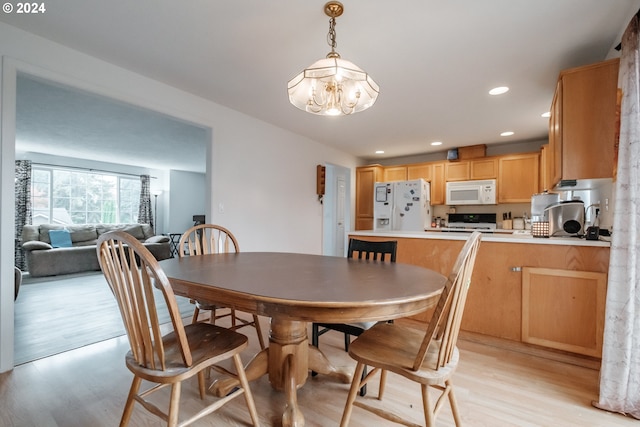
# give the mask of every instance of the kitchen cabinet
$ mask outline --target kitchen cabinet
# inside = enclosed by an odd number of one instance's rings
[[[451,162],[447,162],[445,165],[445,175],[446,181],[480,180],[483,179],[493,179],[497,178],[498,172],[498,163],[497,158],[489,157]]]
[[[609,178],[613,176],[617,129],[616,114],[619,108],[617,98],[618,58],[589,65],[561,71],[551,107],[551,115],[549,123],[549,143],[553,159],[550,166],[553,185],[562,180]]]
[[[445,205],[445,163],[443,162],[433,163],[433,178],[431,182],[431,205]]]
[[[421,178],[430,183],[430,187],[431,205],[440,205],[444,204],[444,162],[430,162],[428,163],[421,163],[409,165],[407,167],[407,179],[412,180]]]
[[[601,357],[604,326],[604,313],[606,293],[606,274],[601,272],[581,271],[573,271],[564,269],[534,268],[525,267],[523,271],[522,296],[522,341],[524,342],[595,357]]]
[[[395,166],[391,167],[384,167],[383,177],[382,181],[403,181],[407,180],[407,166]]]
[[[551,190],[550,182],[552,181],[552,177],[550,176],[551,166],[550,167],[551,160],[549,144],[544,144],[541,148],[540,154],[539,175],[539,188],[540,192],[547,190]]]
[[[457,161],[455,162],[447,162],[445,165],[445,177],[446,181],[462,181],[470,179],[470,161]]]
[[[470,179],[474,180],[491,179],[496,179],[498,176],[498,158],[488,157],[490,158],[475,159],[470,161]]]
[[[498,203],[530,203],[532,195],[539,192],[539,153],[528,153],[526,154],[508,155],[499,157],[498,178]]]
[[[355,212],[356,216],[355,223],[355,230],[373,230],[374,211],[373,195],[375,182],[382,181],[383,173],[383,167],[380,165],[372,165],[370,166],[360,167],[356,168],[356,201]]]
[[[609,264],[609,248],[573,245],[512,243],[495,242],[482,240],[477,256],[462,323],[462,330],[493,337],[598,357],[601,346],[602,332],[599,319],[604,317],[604,300],[602,296],[606,286],[606,280]],[[383,236],[356,236],[364,240],[388,240],[392,238],[398,241],[397,262],[423,266],[448,276],[465,240],[394,237],[387,234]],[[420,321],[429,321],[430,311],[411,317]]]

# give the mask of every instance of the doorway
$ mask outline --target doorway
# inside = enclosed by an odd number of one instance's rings
[[[323,255],[342,256],[346,256],[347,231],[351,228],[350,196],[351,192],[351,169],[342,166],[330,164],[325,164],[325,194],[323,200]]]
[[[189,162],[188,154],[196,158],[199,164],[195,169],[196,173],[207,174],[212,130],[141,106],[117,100],[63,83],[14,70],[15,74],[15,133],[13,158],[27,158],[35,163],[49,163],[53,166],[70,166],[86,169],[100,168],[102,163],[117,170],[107,170],[118,174],[128,170],[137,175],[162,168],[161,163],[174,165],[179,169],[188,169],[181,166]],[[100,334],[86,334],[86,342],[73,342],[77,347],[100,341]],[[11,314],[14,320],[14,337],[18,339],[16,318],[23,315],[19,311],[19,304],[14,304]],[[83,283],[103,280],[99,271],[79,279]],[[205,179],[203,194],[196,198],[204,201],[210,192],[209,180]],[[37,141],[42,139],[43,133],[57,136],[46,141],[46,147],[39,146]],[[166,177],[157,186],[172,185],[169,181],[174,174],[166,170]],[[61,276],[53,279],[71,283],[74,277]],[[181,142],[179,152],[170,149],[178,138]],[[29,285],[29,280],[23,282],[22,291],[24,295]],[[14,339],[14,363],[27,361],[16,357]],[[74,310],[65,310],[66,321],[73,323],[68,314]],[[102,146],[109,147],[109,155],[100,152]],[[168,207],[170,191],[165,191],[166,207]],[[74,144],[65,144],[64,139],[74,138]],[[81,315],[75,320],[82,324],[85,318]],[[60,296],[57,302],[72,300]],[[34,128],[24,129],[30,124],[34,124]],[[3,168],[9,164],[13,160],[3,163]],[[118,327],[122,320],[116,318]],[[180,171],[181,176],[189,173]],[[187,306],[185,310],[193,309]]]

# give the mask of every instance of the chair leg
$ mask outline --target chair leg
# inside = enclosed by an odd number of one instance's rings
[[[379,387],[378,400],[382,400],[384,392],[386,384],[387,371],[383,369],[382,368],[380,375],[380,382]]]
[[[253,397],[249,385],[241,358],[239,354],[235,354],[233,357],[234,362],[239,382],[241,386],[244,390],[244,394],[247,406],[254,426],[257,427],[259,426],[259,421],[258,416]]]
[[[236,316],[235,309],[231,308],[231,314],[232,328],[235,328],[236,326]]]
[[[362,362],[358,362],[355,370],[352,382],[345,407],[343,413],[340,425],[342,427],[347,427],[352,413],[353,405],[359,390],[363,371],[365,366]]]
[[[319,327],[316,323],[312,323],[312,345],[316,347],[316,348],[319,347]],[[311,373],[312,377],[318,376],[316,375],[319,374],[315,371],[311,371]]]
[[[169,407],[168,418],[168,427],[173,427],[177,426],[178,422],[179,408],[181,389],[182,382],[178,381],[171,386],[171,391]]]
[[[367,386],[365,383],[360,389],[360,393],[359,391],[360,396],[364,397],[366,395],[367,391]],[[362,373],[361,380],[364,380],[367,374],[367,366],[365,365]]]
[[[317,324],[313,323],[312,326],[312,345],[316,347],[319,347],[319,327]]]
[[[425,419],[426,427],[433,427],[434,425],[435,418],[434,414],[431,409],[428,386],[425,384],[421,384],[422,397],[423,403],[423,408]]]
[[[120,427],[125,427],[128,425],[132,412],[135,401],[134,397],[137,395],[142,379],[136,376],[134,376],[127,399],[123,413],[120,423]]]
[[[254,314],[253,317],[254,327],[255,327],[260,346],[261,350],[265,350],[265,345],[258,316]]]
[[[462,425],[459,413],[456,399],[454,395],[453,387],[450,380],[449,380],[444,383],[449,390],[449,400],[456,427],[461,427]]]
[[[344,344],[345,352],[347,352],[349,351],[350,339],[350,335],[346,333],[344,335]]]
[[[204,400],[206,393],[205,374],[205,370],[209,371],[207,370],[210,368],[204,368],[206,369],[200,371],[197,375],[199,388],[200,398]],[[209,372],[206,373],[209,374]]]
[[[193,316],[192,319],[192,324],[194,324],[198,322],[199,310],[200,309],[196,306],[194,310]]]

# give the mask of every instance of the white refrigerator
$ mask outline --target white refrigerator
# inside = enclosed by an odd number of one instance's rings
[[[404,231],[423,231],[430,226],[431,220],[430,187],[426,181],[421,179],[409,181],[376,182],[374,186],[374,230],[381,231],[399,230]]]

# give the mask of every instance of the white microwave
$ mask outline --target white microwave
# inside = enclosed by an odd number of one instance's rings
[[[496,204],[496,179],[490,180],[480,180],[466,181],[446,182],[446,205],[485,205]]]

